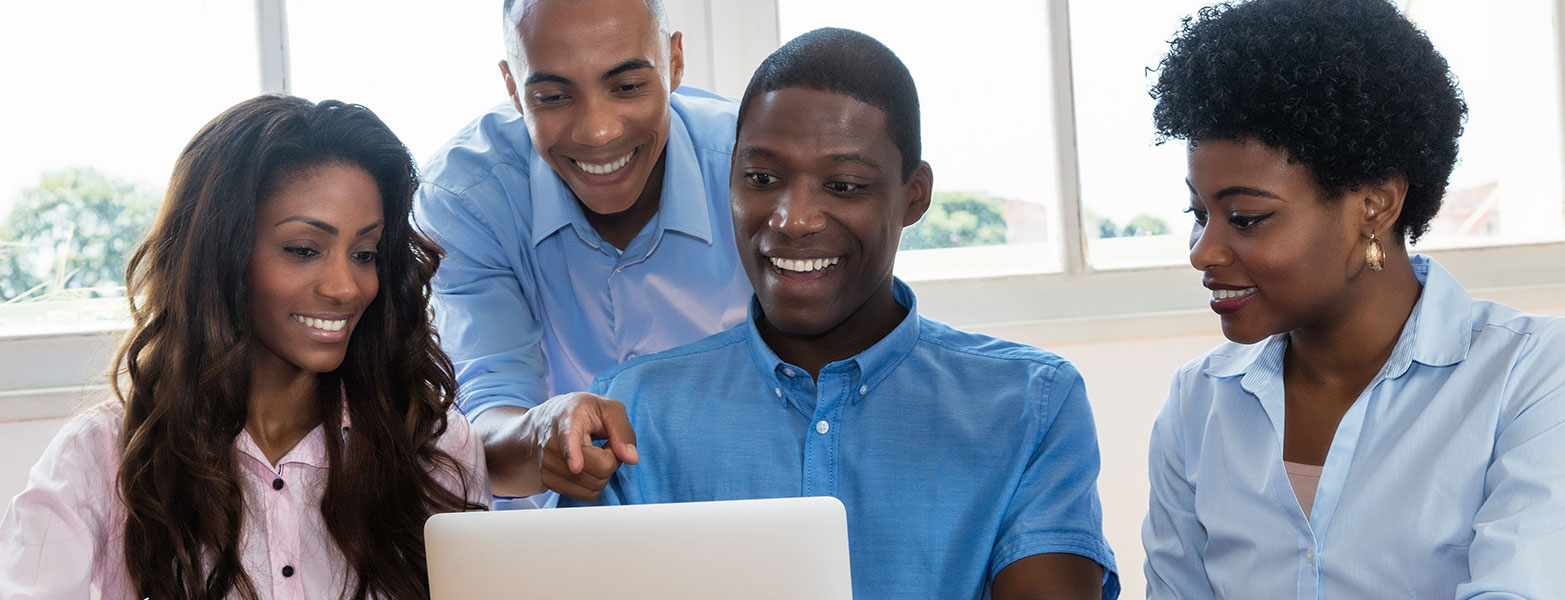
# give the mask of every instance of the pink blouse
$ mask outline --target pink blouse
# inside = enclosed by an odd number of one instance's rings
[[[136,599],[123,560],[124,507],[118,499],[116,480],[124,409],[117,403],[105,403],[72,420],[59,433],[30,472],[27,488],[12,500],[0,524],[0,595],[12,600],[43,598],[88,598],[95,587],[104,600]],[[314,429],[272,466],[247,432],[241,431],[234,441],[246,515],[242,530],[240,559],[262,599],[336,598],[342,596],[351,576],[324,523],[318,508],[328,475],[324,425]],[[447,487],[474,502],[487,505],[490,501],[482,445],[462,415],[453,410],[448,416],[448,429],[436,444],[470,472],[465,491],[454,473],[443,471],[436,475]]]

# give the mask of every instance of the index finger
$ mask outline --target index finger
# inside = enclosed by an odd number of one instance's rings
[[[607,446],[621,462],[628,464],[636,464],[639,460],[639,454],[636,447],[637,438],[634,430],[630,423],[623,404],[612,400],[599,403],[601,424],[599,428],[601,433],[607,440]]]

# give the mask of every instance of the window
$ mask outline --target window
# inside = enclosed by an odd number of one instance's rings
[[[1457,76],[1470,108],[1459,157],[1441,212],[1415,250],[1544,242],[1565,239],[1565,218],[1562,214],[1560,68],[1553,2],[1474,3],[1445,0],[1401,0],[1397,3],[1429,36]],[[1082,205],[1092,268],[1105,269],[1184,264],[1190,217],[1181,213],[1186,204],[1184,142],[1153,146],[1152,101],[1146,91],[1157,75],[1146,70],[1157,65],[1183,18],[1209,3],[1201,1],[1138,0],[1131,2],[1073,2],[1069,8]]]
[[[0,28],[0,53],[10,58],[0,63],[0,79],[10,83],[0,124],[6,140],[0,152],[0,262],[0,335],[85,328],[121,327],[125,314],[123,275],[125,261],[152,221],[177,154],[201,125],[227,107],[258,92],[255,8],[247,3],[170,0],[148,4],[91,0],[71,3],[32,2],[16,4]]]
[[[903,278],[920,279],[1060,271],[1062,260],[1058,240],[1061,217],[1057,198],[1059,181],[1056,135],[1051,120],[1052,91],[1050,50],[1045,29],[1048,7],[1038,0],[994,0],[980,10],[956,9],[945,3],[909,3],[905,0],[779,0],[779,38],[784,41],[821,26],[851,27],[875,37],[896,52],[913,74],[920,96],[924,159],[933,165],[935,188],[933,205],[920,223],[905,230],[896,269]]]
[[[441,3],[436,11],[430,3],[411,0],[347,0],[328,2],[293,2],[287,4],[287,32],[290,51],[290,93],[316,101],[334,99],[361,104],[376,112],[422,162],[467,123],[498,103],[508,102],[498,64],[504,57],[500,2],[485,0]]]

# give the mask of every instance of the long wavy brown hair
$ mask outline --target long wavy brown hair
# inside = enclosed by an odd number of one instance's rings
[[[247,277],[258,206],[277,182],[324,163],[360,166],[374,178],[382,197],[384,228],[376,270],[381,286],[353,333],[342,365],[321,376],[319,400],[326,432],[342,431],[342,402],[352,422],[345,436],[327,435],[328,477],[320,507],[324,523],[351,570],[343,597],[427,598],[429,593],[422,528],[431,513],[483,508],[464,499],[467,486],[477,485],[453,458],[437,448],[455,388],[452,365],[440,348],[429,318],[427,288],[443,252],[408,224],[417,171],[408,150],[370,109],[334,101],[315,103],[288,96],[263,96],[237,104],[204,126],[187,145],[177,161],[157,224],[128,262],[127,283],[133,323],[114,359],[114,391],[126,409],[118,489],[127,511],[124,542],[126,568],[140,598],[257,598],[257,589],[239,560],[245,497],[236,470],[234,440],[245,424],[256,336],[250,325]],[[439,472],[454,473],[463,490],[447,490],[435,477]]]

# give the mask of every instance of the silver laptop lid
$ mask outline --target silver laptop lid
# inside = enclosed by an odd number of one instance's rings
[[[852,599],[845,509],[835,497],[799,498],[443,514],[432,517],[425,526],[432,600],[491,598],[659,598]]]

